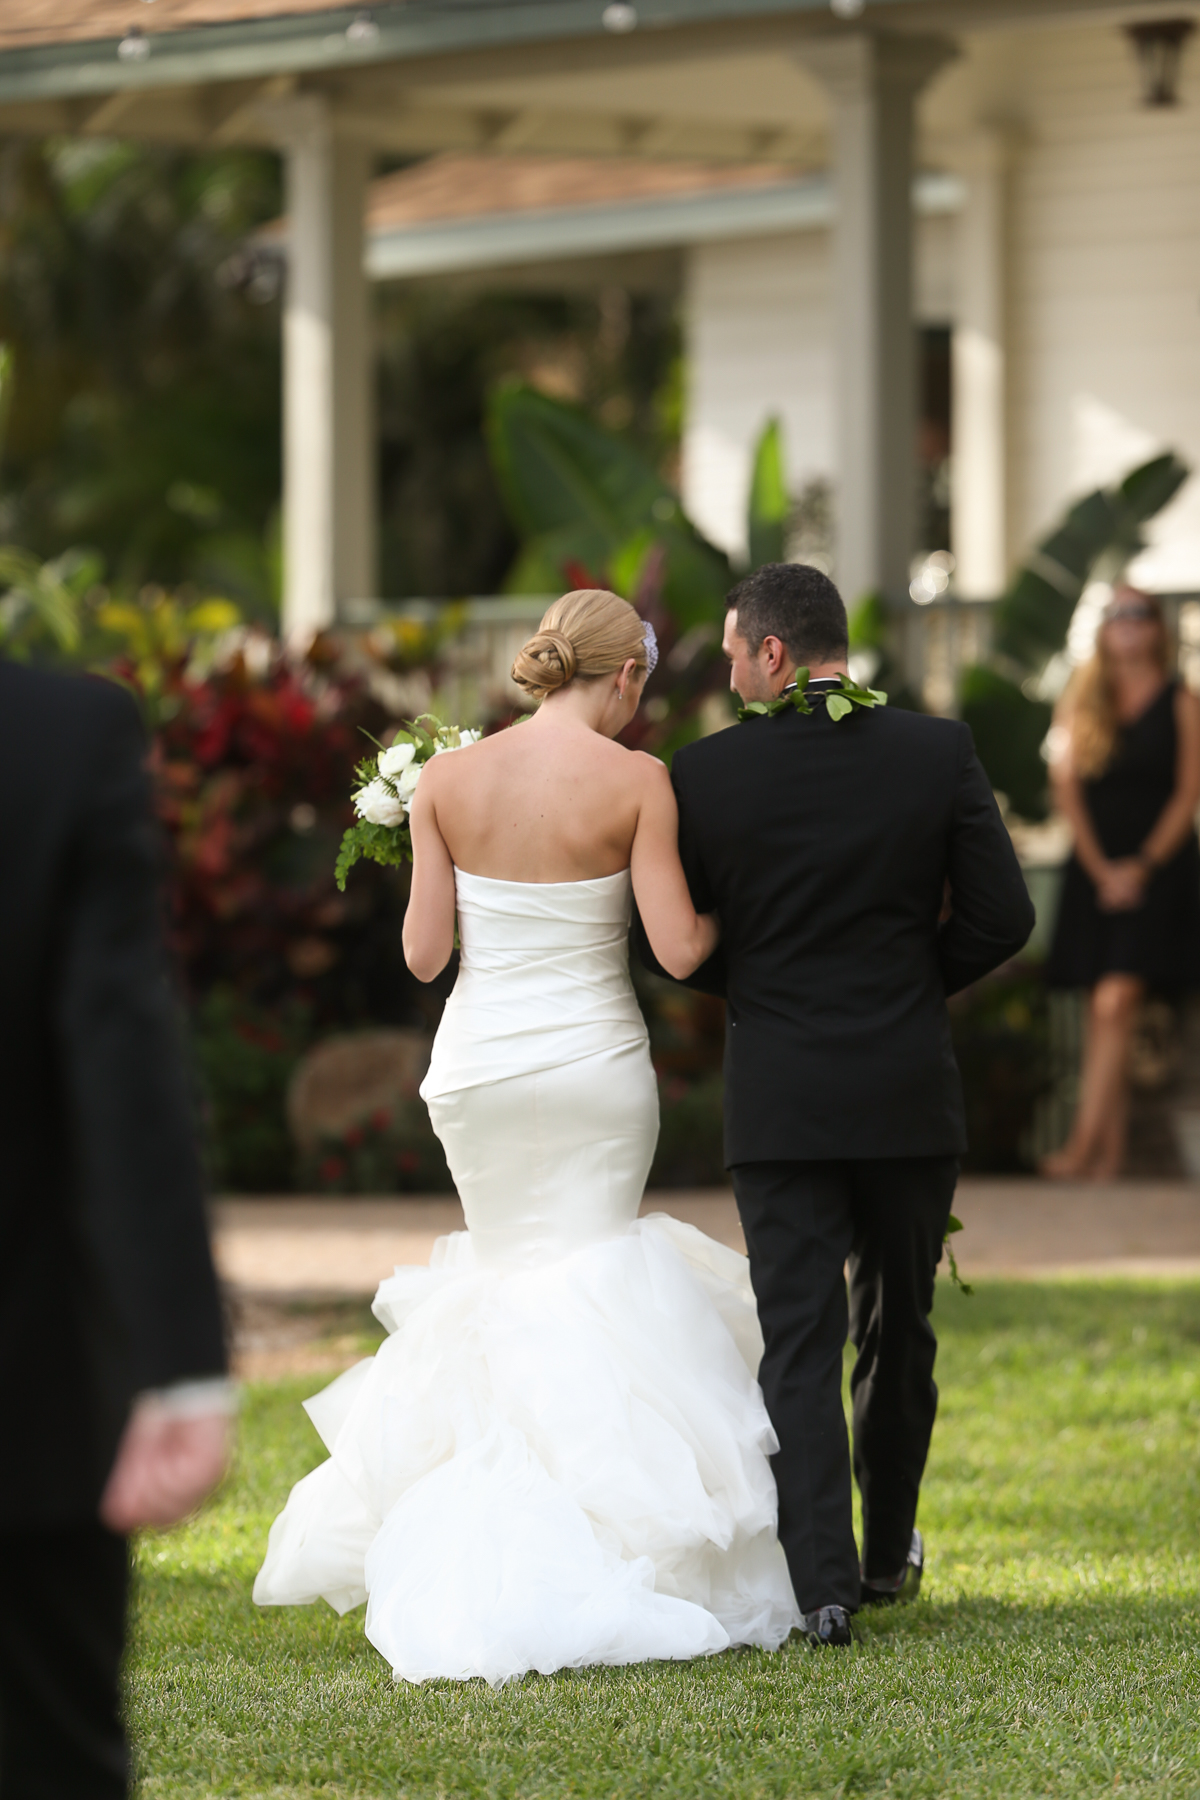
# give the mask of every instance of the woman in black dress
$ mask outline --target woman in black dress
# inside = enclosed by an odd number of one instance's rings
[[[1077,1112],[1068,1141],[1041,1166],[1047,1176],[1113,1179],[1124,1164],[1128,1111],[1127,1058],[1130,1030],[1140,1001],[1148,990],[1168,997],[1200,984],[1200,854],[1194,822],[1200,791],[1200,701],[1169,675],[1170,653],[1164,618],[1155,598],[1124,586],[1116,590],[1103,618],[1093,659],[1076,673],[1063,698],[1053,738],[1052,777],[1058,805],[1073,829],[1075,848],[1067,867],[1047,973],[1050,986],[1091,989],[1087,1036]]]

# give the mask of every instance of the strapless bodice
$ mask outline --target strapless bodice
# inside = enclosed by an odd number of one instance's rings
[[[539,884],[498,880],[455,870],[461,956],[457,981],[445,1008],[421,1094],[425,1099],[563,1064],[646,1040],[646,1028],[631,985],[628,962],[628,932],[633,898],[629,870],[592,880]]]

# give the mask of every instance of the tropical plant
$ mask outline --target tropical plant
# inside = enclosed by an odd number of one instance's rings
[[[279,211],[279,160],[269,154],[231,150],[201,153],[99,140],[0,140],[0,338],[9,359],[8,377],[0,386],[0,536],[19,541],[40,559],[54,560],[80,541],[95,547],[120,586],[133,590],[148,580],[220,587],[264,620],[274,616],[273,522],[279,487],[278,312],[271,294],[238,276],[246,234]]]
[[[320,1017],[337,1019],[348,999],[341,991],[353,913],[333,888],[332,869],[342,831],[350,821],[349,787],[364,725],[380,730],[384,716],[360,685],[310,663],[297,663],[266,645],[262,659],[242,652],[198,679],[185,651],[156,669],[154,764],[160,814],[170,840],[169,900],[172,938],[193,998],[224,984],[265,1006],[298,996]],[[131,657],[118,670],[137,686],[138,666]]]
[[[787,526],[793,507],[787,490],[782,429],[779,419],[771,418],[759,438],[754,455],[748,503],[748,547],[750,568],[785,560]]]
[[[522,538],[522,547],[505,583],[509,592],[558,592],[563,585],[614,584],[625,591],[632,587],[652,550],[660,557],[658,584],[662,602],[682,629],[713,618],[731,578],[728,560],[690,524],[674,491],[639,452],[577,408],[522,384],[507,384],[496,390],[489,409],[488,436],[494,466],[509,513]]]
[[[1044,818],[1047,808],[1047,769],[1040,751],[1051,719],[1052,701],[1067,672],[1065,661],[1059,662],[1077,602],[1091,579],[1115,580],[1144,544],[1142,526],[1166,505],[1190,473],[1186,464],[1170,452],[1136,468],[1113,488],[1097,490],[1074,504],[1056,527],[1035,548],[994,610],[992,654],[987,664],[967,668],[961,681],[962,716],[972,727],[980,757],[993,784],[1020,815],[1033,819]]]
[[[388,283],[376,289],[381,490],[380,555],[384,595],[484,595],[498,592],[518,550],[518,536],[505,507],[484,434],[490,394],[501,381],[523,378],[574,399],[587,413],[615,430],[654,466],[668,467],[677,454],[680,430],[679,325],[674,305],[666,296],[630,295],[625,306],[612,289],[598,296],[513,292],[473,292],[437,284]]]
[[[98,557],[75,548],[46,563],[16,545],[0,545],[0,652],[22,661],[43,656],[71,658],[80,650],[83,634],[83,603],[86,595],[96,584],[103,569]]]
[[[301,1192],[336,1194],[431,1193],[452,1192],[454,1186],[440,1141],[435,1135],[427,1109],[414,1087],[389,1108],[384,1108],[337,1133],[323,1133],[315,1145],[300,1156],[297,1170]]]
[[[150,586],[135,600],[114,598],[102,584],[103,564],[98,555],[75,547],[47,562],[16,545],[0,545],[0,652],[20,660],[58,662],[69,668],[81,666],[112,673],[135,687],[150,723],[155,721],[164,683],[181,664],[186,664],[193,681],[211,666],[223,639],[242,624],[240,610],[230,601],[216,596],[195,602]]]
[[[288,1084],[313,1035],[309,1009],[298,999],[265,1009],[231,987],[222,983],[205,994],[193,1011],[193,1043],[204,1094],[210,1181],[219,1192],[286,1192],[292,1187],[295,1154],[285,1115]]]
[[[222,639],[241,625],[241,612],[231,601],[214,596],[194,604],[156,588],[147,588],[136,603],[100,596],[91,623],[120,675],[134,686],[151,723],[156,723],[164,707],[171,711],[175,703],[168,696],[180,667],[186,668],[189,681],[196,682],[212,665]]]
[[[565,586],[607,585],[632,601],[654,625],[664,654],[646,689],[646,703],[621,741],[666,757],[700,730],[700,707],[724,682],[718,649],[726,594],[741,572],[689,521],[674,490],[638,450],[577,408],[516,383],[492,394],[487,434],[500,485],[523,545],[505,583],[511,591],[557,593]],[[789,507],[784,480],[782,434],[777,419],[766,424],[755,451],[748,509],[749,567],[782,557]]]

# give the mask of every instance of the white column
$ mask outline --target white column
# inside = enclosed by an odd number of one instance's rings
[[[378,598],[375,367],[370,283],[365,270],[365,210],[373,156],[368,145],[335,138],[333,147],[334,395],[334,592],[339,611],[346,601]]]
[[[913,101],[920,88],[956,50],[944,39],[860,31],[817,39],[799,49],[801,61],[824,85],[830,98],[835,196],[834,279],[838,461],[837,506],[837,580],[849,606],[865,593],[879,591],[893,604],[907,603],[917,495],[915,333],[912,288]]]
[[[966,182],[966,201],[958,222],[957,317],[953,340],[952,506],[951,521],[956,591],[965,599],[992,599],[1004,590],[1007,578],[1006,509],[1006,250],[1008,142],[1001,131],[981,130],[972,134],[958,163]]]
[[[363,265],[363,214],[369,169],[369,149],[336,135],[325,103],[314,96],[285,102],[273,115],[287,157],[288,269],[283,329],[284,491],[284,634],[300,640],[335,621],[345,601],[375,594],[375,506],[373,389],[368,286]]]

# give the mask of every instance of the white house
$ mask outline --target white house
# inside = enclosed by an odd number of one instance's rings
[[[827,475],[837,498],[837,575],[849,594],[876,587],[903,610],[916,542],[915,320],[953,330],[953,540],[962,595],[994,595],[1016,555],[1074,494],[1167,444],[1200,466],[1200,45],[1186,42],[1198,5],[1094,0],[502,0],[388,0],[369,11],[298,0],[9,0],[0,15],[0,130],[117,133],[196,143],[277,143],[288,157],[292,235],[285,329],[287,621],[303,632],[374,589],[370,395],[364,273],[419,274],[419,240],[435,234],[495,268],[555,260],[675,256],[686,309],[691,372],[685,463],[687,501],[716,539],[736,544],[749,443],[768,411],[784,414],[794,483]],[[607,199],[396,223],[365,248],[362,223],[373,154],[384,151],[720,164],[726,175]],[[1137,577],[1161,591],[1200,591],[1200,483],[1192,481],[1158,522]],[[1142,104],[1150,74],[1168,91],[1179,52],[1178,105]],[[1141,30],[1139,63],[1127,26]]]
[[[1074,497],[1164,448],[1175,448],[1200,471],[1200,43],[1183,57],[1176,105],[1147,107],[1133,45],[1118,18],[1030,27],[979,43],[937,77],[922,109],[921,170],[914,184],[914,317],[920,326],[951,331],[954,589],[965,599],[996,595],[1016,558]],[[751,449],[766,416],[782,416],[793,489],[820,477],[838,487],[833,187],[826,173],[783,164],[728,164],[449,153],[373,185],[368,207],[368,268],[377,279],[460,278],[536,286],[677,289],[683,309],[689,369],[682,484],[689,512],[718,544],[741,552]],[[1158,519],[1135,577],[1159,592],[1200,592],[1200,477]]]

